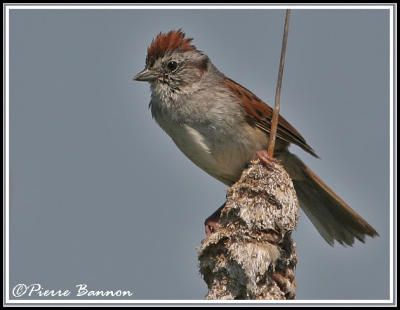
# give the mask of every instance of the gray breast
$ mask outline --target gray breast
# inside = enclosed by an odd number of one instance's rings
[[[161,127],[172,139],[181,151],[194,163],[208,173],[225,184],[230,185],[238,179],[242,171],[250,160],[255,158],[255,151],[266,146],[266,135],[256,128],[249,126],[246,122],[242,122],[238,116],[233,114],[236,110],[232,109],[228,111],[218,110],[214,105],[208,105],[207,109],[202,110],[198,108],[188,113],[187,105],[185,108],[173,109],[167,106],[160,106],[160,102],[152,102],[152,113],[154,118]]]

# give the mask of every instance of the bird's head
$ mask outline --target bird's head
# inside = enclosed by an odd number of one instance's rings
[[[150,82],[152,88],[158,89],[173,94],[177,94],[184,91],[200,80],[202,76],[208,67],[209,61],[208,57],[198,50],[191,44],[192,38],[185,38],[185,34],[180,30],[172,30],[167,33],[159,33],[148,48],[147,53],[145,68],[133,78],[138,81],[145,81]]]

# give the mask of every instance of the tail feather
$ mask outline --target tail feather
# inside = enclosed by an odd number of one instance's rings
[[[335,240],[343,245],[353,245],[355,239],[365,243],[365,236],[369,236],[374,237],[379,235],[374,228],[369,224],[345,202],[336,194],[310,169],[295,155],[288,152],[279,157],[292,178],[294,186],[300,202],[301,207],[324,239],[333,246]]]

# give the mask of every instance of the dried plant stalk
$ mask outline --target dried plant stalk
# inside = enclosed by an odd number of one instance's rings
[[[294,299],[296,286],[294,269],[296,264],[296,257],[295,244],[290,237],[297,224],[299,206],[295,191],[290,177],[281,165],[276,164],[271,168],[267,168],[257,160],[251,163],[250,167],[244,171],[239,181],[230,187],[227,192],[227,202],[221,213],[218,230],[203,240],[198,252],[201,273],[209,289],[206,299]]]
[[[286,13],[283,39],[282,41],[282,45],[280,63],[278,75],[276,91],[275,98],[275,103],[272,117],[270,134],[269,138],[268,149],[268,155],[273,158],[274,153],[274,149],[278,124],[279,115],[280,107],[280,98],[281,88],[283,76],[283,72],[285,60],[287,40],[288,36],[289,23],[291,10],[287,8]]]

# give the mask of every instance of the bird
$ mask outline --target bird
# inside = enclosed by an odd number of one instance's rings
[[[311,221],[319,233],[328,244],[333,246],[335,241],[344,246],[352,246],[356,239],[364,243],[366,236],[374,237],[379,235],[375,229],[345,202],[293,153],[288,149],[291,144],[297,145],[306,152],[317,158],[319,157],[304,138],[283,116],[279,115],[274,158],[268,156],[266,152],[271,126],[272,108],[246,88],[220,72],[205,53],[197,49],[192,43],[193,38],[187,38],[182,29],[159,33],[148,46],[144,69],[135,76],[133,80],[150,82],[151,100],[149,106],[153,119],[170,137],[179,149],[196,165],[210,175],[228,186],[238,181],[243,171],[251,161],[258,158],[267,165],[277,161],[282,164],[291,177],[301,208]],[[221,206],[205,223],[207,234],[215,232]]]

